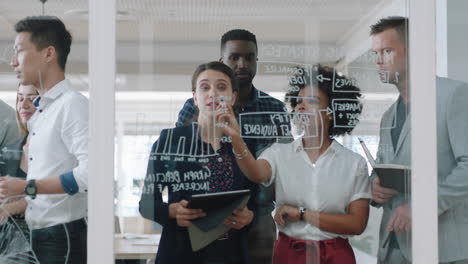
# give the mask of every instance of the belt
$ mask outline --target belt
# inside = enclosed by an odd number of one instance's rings
[[[315,241],[317,240],[308,240],[296,239],[288,236],[281,232],[279,232],[279,239],[284,240],[288,243],[290,249],[295,251],[300,254],[306,254],[308,259],[313,259],[316,261],[310,263],[323,263],[328,255],[321,253],[321,248],[324,249],[327,245],[331,245],[342,242],[348,240],[340,237],[332,239]]]
[[[71,222],[56,225],[44,228],[36,229],[32,230],[33,234],[35,232],[49,231],[51,232],[56,231],[61,231],[64,227],[68,230],[66,231],[74,232],[72,231],[80,230],[87,227],[87,223],[85,219],[84,218],[80,218],[82,219],[75,220]]]

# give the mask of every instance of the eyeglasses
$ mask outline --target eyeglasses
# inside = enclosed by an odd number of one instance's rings
[[[319,104],[319,100],[316,98],[298,98],[296,101],[297,105],[304,103],[307,103],[312,105],[317,104]]]
[[[18,95],[17,97],[17,101],[20,102],[24,102],[22,101],[27,100],[32,103],[38,96],[39,95]]]

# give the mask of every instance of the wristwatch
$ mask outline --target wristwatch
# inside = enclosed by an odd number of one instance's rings
[[[28,181],[27,182],[27,183],[24,190],[24,193],[29,196],[33,199],[35,199],[37,194],[36,180],[32,179]]]
[[[304,215],[306,210],[307,209],[303,207],[299,207],[300,214],[300,218],[299,218],[302,222],[304,219]]]

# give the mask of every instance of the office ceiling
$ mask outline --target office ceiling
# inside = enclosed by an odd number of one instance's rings
[[[150,24],[154,26],[154,35],[158,36],[158,40],[170,41],[183,40],[198,41],[217,40],[225,28],[240,26],[257,29],[256,33],[264,40],[285,41],[302,41],[304,36],[304,24],[328,24],[327,30],[319,33],[322,41],[333,41],[338,39],[345,31],[382,1],[376,0],[234,0],[131,0],[117,0],[118,19],[118,26],[123,29],[119,33],[119,38],[123,40],[130,40],[141,39],[139,32],[141,24]],[[87,40],[87,28],[86,28],[88,4],[88,0],[49,0],[45,5],[45,14],[58,16],[66,21],[68,27],[72,29],[75,38],[81,40]],[[1,0],[0,11],[1,30],[10,34],[1,34],[2,39],[11,38],[13,33],[11,27],[19,19],[29,15],[42,15],[42,5],[39,0]]]
[[[260,49],[266,45],[312,46],[318,48],[317,57],[312,60],[334,62],[338,57],[325,57],[330,48],[339,47],[346,38],[352,28],[376,9],[392,1],[383,0],[230,0],[117,0],[117,71],[122,80],[130,80],[138,85],[121,89],[145,90],[153,82],[156,75],[189,75],[198,63],[219,59],[219,39],[222,34],[231,28],[244,28],[256,33]],[[82,80],[87,73],[88,7],[88,0],[48,0],[45,6],[45,15],[55,15],[61,18],[72,33],[74,40],[67,68],[69,74],[81,75]],[[0,50],[5,50],[11,47],[15,34],[12,26],[23,17],[42,14],[42,5],[39,0],[0,0]],[[0,73],[7,73],[12,70],[4,62],[0,67]],[[1,78],[10,78],[11,83],[15,79],[4,74]],[[5,82],[0,80],[0,90]]]

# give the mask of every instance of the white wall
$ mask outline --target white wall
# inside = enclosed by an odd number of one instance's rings
[[[448,39],[448,77],[466,82],[468,82],[468,60],[465,59],[468,57],[468,17],[466,13],[468,9],[468,1],[464,0],[449,0],[448,3],[448,33],[447,31]]]

